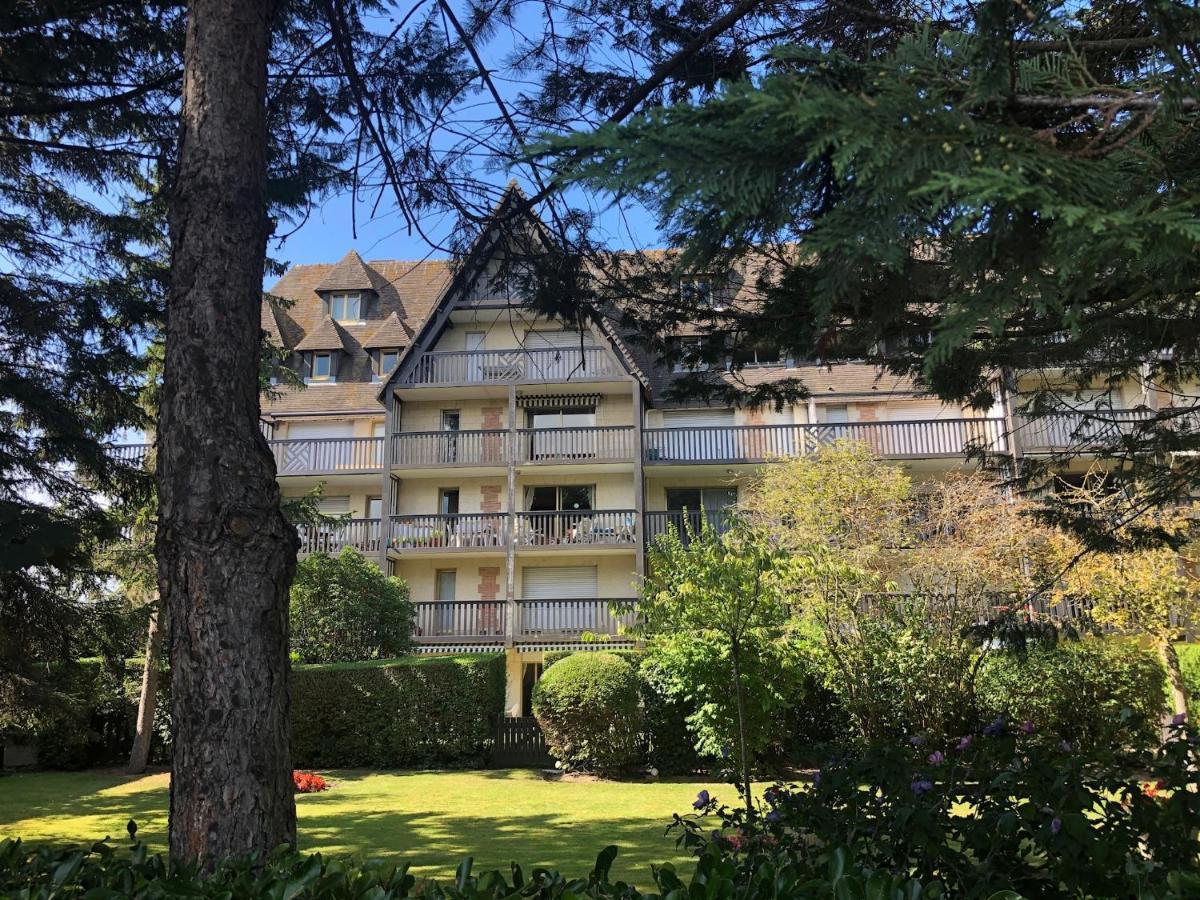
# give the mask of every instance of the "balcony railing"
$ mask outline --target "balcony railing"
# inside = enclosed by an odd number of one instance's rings
[[[552,429],[521,429],[516,432],[517,455],[517,462],[555,463],[621,461],[634,459],[635,433],[633,426],[602,426],[598,427],[568,427]]]
[[[153,445],[143,443],[141,444],[111,445],[107,449],[107,454],[114,461],[132,468],[139,468],[143,466]]]
[[[589,599],[571,599],[567,600],[518,600],[514,635],[517,642],[527,642],[550,639],[578,638],[586,634],[614,636],[626,636],[637,620],[637,613],[627,608],[635,604],[633,600]],[[615,606],[621,612],[613,612]]]
[[[1153,419],[1159,413],[1149,410],[1113,410],[1102,409],[1086,412],[1058,412],[1035,416],[1017,415],[1014,421],[1019,445],[1027,452],[1039,452],[1073,450],[1084,451],[1116,442],[1122,437],[1133,433],[1139,425]]]
[[[646,462],[710,462],[714,463],[759,462],[773,458],[803,456],[841,439],[864,442],[883,458],[928,458],[962,456],[974,445],[998,452],[1007,449],[1003,419],[977,418],[854,423],[665,428],[647,429],[645,433]]]
[[[391,517],[389,529],[389,548],[397,550],[486,549],[506,546],[508,531],[508,515],[503,513],[478,513],[472,514],[429,515],[397,515]]]
[[[624,374],[603,347],[595,346],[566,348],[453,351],[429,351],[419,356],[413,369],[403,381],[403,385],[447,385],[502,384],[537,381],[560,382],[620,377]]]
[[[635,546],[637,542],[637,516],[634,510],[572,510],[558,511],[517,512],[515,520],[516,545],[538,547],[569,546],[583,549],[600,546]]]
[[[728,529],[731,521],[729,513],[724,509],[698,511],[688,510],[646,511],[644,515],[645,523],[645,531],[648,541],[652,541],[661,535],[666,534],[673,526],[685,542],[694,534],[699,534],[702,529],[702,523],[707,522],[708,526],[721,534]]]
[[[379,552],[381,536],[380,523],[379,518],[363,519],[349,519],[327,524],[315,525],[303,525],[298,528],[301,540],[300,554],[309,554],[318,552],[334,555],[341,552],[343,548],[349,546],[365,554]]]
[[[505,465],[508,460],[508,432],[499,430],[479,430],[475,431],[447,431],[398,433],[392,435],[391,459],[394,466],[474,466]]]
[[[382,468],[384,437],[364,437],[360,438],[325,438],[269,441],[268,444],[274,456],[278,475],[328,474],[333,473],[378,471]]]
[[[414,640],[419,644],[451,643],[466,640],[483,643],[504,643],[506,637],[507,615],[507,603],[503,600],[489,601],[415,602]]]

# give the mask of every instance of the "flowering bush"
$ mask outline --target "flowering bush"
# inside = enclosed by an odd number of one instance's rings
[[[767,791],[765,808],[754,815],[723,809],[715,797],[697,797],[699,815],[675,818],[684,840],[702,853],[719,853],[752,879],[754,871],[792,869],[801,877],[815,877],[832,866],[913,879],[957,897],[986,897],[1007,889],[1025,897],[1098,896],[1161,897],[1194,896],[1200,891],[1200,780],[1195,732],[1177,720],[1170,740],[1155,752],[1132,759],[1081,753],[1055,736],[1041,733],[1034,722],[1011,723],[999,718],[982,731],[934,747],[919,739],[906,746],[881,745],[862,755],[832,760],[806,789],[780,785]],[[714,832],[711,814],[719,815],[721,827]]]
[[[329,784],[322,776],[312,773],[295,770],[293,773],[293,780],[296,793],[313,793],[325,791],[329,788]]]

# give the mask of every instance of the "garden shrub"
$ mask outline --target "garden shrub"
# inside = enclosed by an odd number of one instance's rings
[[[345,547],[337,557],[315,552],[298,563],[290,594],[291,647],[296,659],[303,663],[337,662],[400,657],[411,650],[414,612],[406,582],[385,574],[352,547]]]
[[[1192,721],[1200,721],[1200,644],[1193,643],[1176,645],[1188,698],[1189,714]]]
[[[616,774],[629,769],[639,761],[642,727],[640,687],[637,671],[629,660],[609,651],[575,653],[544,671],[533,692],[533,711],[545,734],[549,750],[565,771],[590,770],[606,774]]]
[[[379,662],[298,667],[293,671],[291,693],[292,755],[295,766],[309,768],[366,767],[395,768],[418,767],[468,767],[485,765],[494,739],[494,720],[503,710],[506,662],[501,654],[475,656],[421,657]]]
[[[992,653],[984,662],[977,681],[976,694],[980,713],[985,719],[1002,715],[1015,724],[1028,720],[1086,752],[1113,744],[1143,749],[1157,744],[1161,718],[1165,710],[1164,671],[1157,655],[1125,639],[1095,637],[1061,642],[1052,647],[1031,648],[1026,654]]]

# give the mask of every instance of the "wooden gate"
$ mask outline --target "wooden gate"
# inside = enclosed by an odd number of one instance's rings
[[[554,766],[554,759],[549,755],[544,735],[534,717],[501,717],[497,723],[495,743],[492,754],[491,765],[496,768],[520,767],[525,768],[549,768]]]

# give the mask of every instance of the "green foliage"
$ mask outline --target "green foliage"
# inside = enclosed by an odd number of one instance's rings
[[[639,761],[642,730],[641,692],[637,670],[633,663],[615,654],[599,651],[572,654],[546,670],[533,691],[533,711],[545,734],[550,751],[565,771],[590,770],[605,774],[620,774]]]
[[[1078,641],[1062,641],[1052,648],[1036,648],[1021,656],[1004,653],[990,655],[983,664],[976,687],[979,709],[985,717],[1002,715],[1014,723],[1032,721],[1039,730],[1051,733],[1088,754],[1110,747],[1148,748],[1157,745],[1161,718],[1165,710],[1164,670],[1156,654],[1129,641],[1113,638],[1089,638]]]
[[[1192,721],[1200,721],[1200,644],[1176,644],[1176,650],[1179,657],[1183,676],[1188,693],[1189,701],[1189,715]]]
[[[320,553],[310,555],[298,563],[291,589],[290,610],[293,649],[301,662],[315,663],[398,657],[410,649],[415,608],[410,600],[407,584],[401,580],[384,574],[352,547],[346,546],[336,558]]]
[[[494,737],[493,721],[503,710],[505,675],[504,656],[499,655],[414,658],[357,665],[301,666],[292,673],[291,690],[292,756],[297,767],[463,767],[484,765]]]
[[[724,830],[711,837],[713,823],[707,815],[678,820],[686,841],[699,849],[715,846],[744,872],[788,870],[810,879],[834,871],[873,871],[924,882],[927,890],[918,896],[1055,898],[1062,897],[1184,897],[1200,889],[1200,806],[1195,732],[1178,725],[1166,745],[1127,761],[1100,749],[1088,754],[1063,745],[1056,735],[1006,728],[997,723],[950,743],[910,745],[887,744],[829,762],[811,786],[777,786],[765,792],[770,811],[759,829],[739,812],[720,811]],[[709,798],[704,813],[717,811],[716,798]]]

